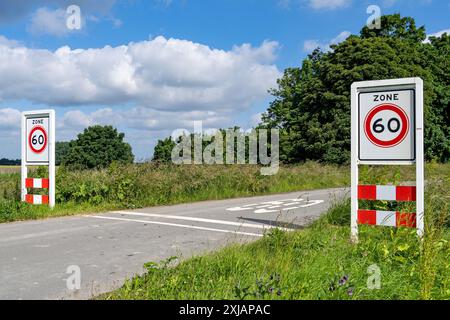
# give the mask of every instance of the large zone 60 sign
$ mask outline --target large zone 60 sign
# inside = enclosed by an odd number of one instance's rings
[[[398,90],[394,91],[359,93],[359,117],[360,121],[359,136],[359,161],[365,161],[381,160],[390,161],[415,161],[414,145],[415,141],[414,126],[414,90]]]

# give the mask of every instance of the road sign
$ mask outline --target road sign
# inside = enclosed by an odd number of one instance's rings
[[[55,201],[55,114],[54,110],[39,110],[39,111],[22,112],[22,172],[21,176],[22,184],[22,201],[34,204],[48,204],[53,208]],[[49,177],[42,180],[46,182],[44,185],[38,183],[42,179],[35,179],[36,183],[27,178],[28,170],[28,166],[48,166],[49,170]],[[47,196],[27,195],[27,188],[44,188],[48,189],[49,195]]]
[[[415,90],[401,90],[396,90],[364,92],[359,93],[358,109],[359,129],[358,135],[359,151],[359,158],[361,164],[367,161],[400,161],[408,163],[415,161],[415,119],[414,115],[415,107]]]
[[[390,80],[357,82],[352,85],[351,110],[351,128],[351,165],[352,169],[351,210],[351,234],[354,241],[358,241],[358,224],[363,224],[416,227],[419,236],[423,236],[424,228],[424,162],[423,139],[423,81],[419,78],[407,78]],[[412,165],[416,165],[416,187],[405,186],[401,187],[391,186],[359,186],[359,165]],[[401,201],[416,201],[416,213],[391,212],[359,210],[358,205],[358,199]],[[410,195],[412,189],[415,193],[414,196]],[[406,191],[408,196],[403,195]]]
[[[49,145],[48,141],[49,131],[49,117],[37,115],[38,116],[28,116],[26,119],[26,162],[29,164],[48,165],[49,159]]]

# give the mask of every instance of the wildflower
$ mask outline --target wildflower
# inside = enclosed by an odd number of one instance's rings
[[[348,288],[348,292],[347,290],[349,296],[353,296],[354,289],[352,288],[354,287],[352,287]]]
[[[348,276],[346,275],[344,275],[339,281],[339,285],[341,285],[341,286],[345,284],[348,280]]]

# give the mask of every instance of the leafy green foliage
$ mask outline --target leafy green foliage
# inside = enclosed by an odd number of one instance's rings
[[[125,135],[119,132],[111,126],[101,126],[97,125],[85,129],[83,133],[79,134],[77,139],[70,142],[69,150],[62,163],[63,165],[78,169],[105,168],[109,166],[113,162],[128,163],[132,163],[134,159],[131,147],[128,143],[124,142]]]
[[[272,138],[270,131],[262,133],[259,129],[255,129],[250,132],[245,132],[238,126],[226,129],[220,129],[214,133],[206,133],[200,134],[196,133],[192,133],[188,136],[179,136],[175,141],[170,137],[163,140],[159,140],[154,149],[154,154],[153,161],[163,163],[170,163],[173,149],[176,145],[180,146],[178,156],[184,160],[191,160],[191,163],[199,159],[195,159],[195,153],[198,152],[204,164],[237,164],[250,163],[250,150],[257,145],[260,151],[267,147],[267,157],[271,157],[271,147],[270,142]],[[261,164],[261,154],[252,150],[252,160],[251,164]],[[190,151],[190,155],[183,154],[185,150]],[[196,150],[196,145],[201,146],[201,149]],[[182,151],[181,146],[185,146]],[[216,157],[216,152],[220,153]]]
[[[65,160],[70,151],[70,142],[56,142],[55,149],[55,159],[56,157],[55,164],[58,166],[62,164]]]
[[[176,145],[174,141],[170,137],[162,140],[158,140],[157,144],[154,149],[153,161],[155,161],[165,163],[169,163],[171,160],[171,156],[172,150],[175,146]]]
[[[282,161],[290,163],[311,159],[334,163],[348,163],[350,155],[350,88],[352,83],[357,81],[412,77],[421,77],[425,83],[425,136],[426,158],[446,162],[450,157],[450,127],[449,123],[450,89],[450,35],[444,35],[440,38],[432,38],[429,43],[424,43],[425,31],[423,27],[417,29],[413,18],[402,18],[398,15],[382,17],[382,30],[371,30],[366,27],[362,29],[360,37],[353,35],[343,42],[333,46],[331,52],[321,52],[318,48],[304,60],[301,68],[287,68],[283,77],[278,80],[278,87],[270,91],[276,97],[263,117],[263,127],[279,128],[282,132],[280,142],[280,157]]]
[[[413,41],[414,42],[423,42],[426,38],[426,34],[425,27],[421,27],[417,28],[415,21],[412,17],[401,17],[400,14],[395,14],[391,15],[386,15],[381,17],[381,29],[374,28],[370,28],[365,25],[361,31],[361,37],[364,38],[383,37],[394,38]]]

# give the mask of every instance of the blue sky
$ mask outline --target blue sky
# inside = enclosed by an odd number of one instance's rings
[[[203,120],[205,129],[238,125],[248,129],[257,123],[260,113],[265,111],[271,98],[267,93],[286,67],[297,66],[315,46],[326,48],[330,43],[342,41],[350,34],[357,34],[369,16],[366,11],[369,5],[378,5],[384,14],[397,13],[414,17],[418,25],[425,25],[429,35],[450,29],[450,2],[442,0],[382,0],[378,1],[332,0],[108,0],[101,1],[73,0],[22,0],[12,1],[0,0],[0,142],[2,146],[0,157],[19,158],[19,111],[51,107],[56,109],[58,121],[57,140],[73,139],[84,127],[94,124],[113,124],[125,133],[138,159],[150,158],[157,139],[170,135],[175,128],[192,129],[192,120]],[[72,4],[80,6],[82,23],[81,30],[70,30],[65,26],[67,18],[66,8]]]

